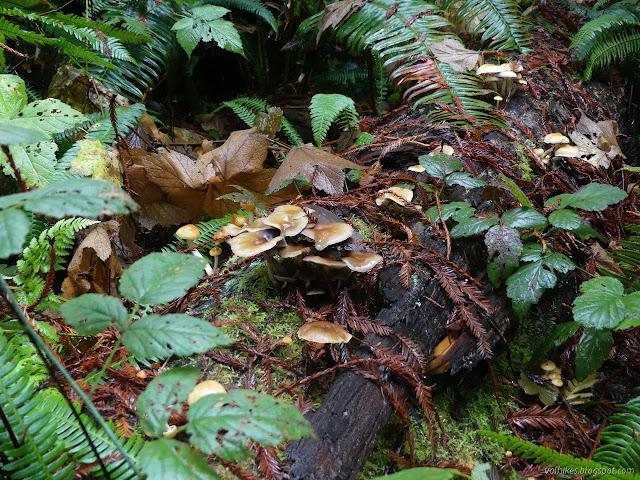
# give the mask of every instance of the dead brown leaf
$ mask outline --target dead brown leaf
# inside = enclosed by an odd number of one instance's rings
[[[261,172],[268,153],[269,139],[264,135],[257,134],[257,128],[253,128],[246,130],[234,131],[223,145],[219,147],[202,157],[210,158],[214,169],[219,178],[212,179],[208,180],[220,182],[232,180],[236,175],[243,173]],[[198,163],[201,165],[206,163],[202,158]]]
[[[430,43],[429,47],[434,56],[441,62],[448,64],[454,71],[462,73],[468,71],[474,70],[480,58],[479,52],[466,49],[462,43],[455,39],[450,38],[446,38],[441,42]]]
[[[576,125],[576,131],[568,133],[569,138],[574,142],[576,146],[581,152],[580,158],[585,161],[596,167],[608,168],[615,157],[618,156],[624,157],[617,141],[617,123],[611,120],[607,121],[595,122],[588,118],[586,114],[582,113],[580,120]]]
[[[283,186],[287,181],[295,179],[298,175],[315,187],[331,195],[338,194],[343,191],[345,176],[343,168],[364,169],[364,167],[332,154],[319,149],[309,144],[298,147],[292,147],[275,175],[269,184],[269,191],[274,192]]]
[[[63,282],[62,289],[63,297],[69,299],[74,298],[85,293],[97,293],[108,295],[118,296],[117,289],[117,282],[123,270],[116,253],[113,238],[119,234],[119,224],[115,220],[99,223],[94,230],[90,232],[77,248],[68,266],[68,276]]]
[[[325,7],[323,16],[318,25],[318,32],[316,40],[318,44],[323,32],[328,29],[335,28],[347,15],[356,13],[361,7],[367,3],[367,0],[344,0],[330,4]]]

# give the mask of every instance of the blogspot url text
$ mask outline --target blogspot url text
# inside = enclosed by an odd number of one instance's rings
[[[632,468],[589,468],[583,467],[579,468],[557,467],[549,467],[545,469],[545,473],[554,475],[575,476],[597,475],[634,474],[636,471]]]

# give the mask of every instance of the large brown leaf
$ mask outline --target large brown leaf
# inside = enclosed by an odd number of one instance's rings
[[[576,125],[576,130],[568,133],[569,138],[574,142],[577,148],[581,151],[580,158],[596,167],[608,168],[612,160],[617,156],[625,158],[621,151],[616,138],[617,132],[617,123],[612,121],[605,121],[595,122],[588,118],[586,114],[582,113],[580,120]]]
[[[351,15],[358,11],[361,7],[367,3],[367,0],[344,0],[330,4],[325,7],[323,16],[318,25],[318,32],[316,40],[318,43],[321,36],[324,31],[330,28],[335,28],[347,15]]]
[[[441,42],[430,43],[429,47],[434,56],[441,62],[449,64],[454,71],[462,73],[468,71],[474,70],[477,63],[480,57],[477,51],[466,49],[462,43],[455,39],[450,38],[446,38]]]
[[[298,176],[309,182],[315,187],[331,195],[342,193],[345,177],[343,168],[358,169],[364,169],[364,167],[317,148],[309,144],[298,147],[292,147],[273,178],[269,184],[269,191],[274,192],[283,186],[287,181],[292,180]]]
[[[209,181],[228,181],[232,179],[237,175],[241,173],[248,173],[261,171],[268,152],[269,140],[265,135],[258,134],[256,128],[252,128],[247,130],[233,131],[224,144],[204,156],[211,157],[214,169],[218,177]],[[201,165],[203,161],[197,162]]]

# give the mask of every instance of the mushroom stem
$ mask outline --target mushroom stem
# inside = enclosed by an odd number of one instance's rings
[[[283,266],[279,262],[274,259],[271,251],[265,251],[262,255],[266,262],[268,275],[271,281],[275,286],[279,286],[281,284],[275,276],[286,277],[286,272],[283,271]]]
[[[194,250],[190,252],[195,256],[204,259],[208,263],[206,263],[204,268],[207,275],[209,276],[214,274],[214,270],[208,262],[204,257],[197,249],[194,249]],[[189,240],[187,240],[187,244],[189,248],[191,248],[195,247],[195,245],[193,241]]]

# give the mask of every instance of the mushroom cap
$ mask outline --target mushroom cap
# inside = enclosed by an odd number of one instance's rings
[[[237,214],[236,214],[231,217],[230,221],[232,222],[230,223],[239,227],[244,227],[248,223],[246,218],[244,216]]]
[[[497,82],[499,81],[499,77],[495,75],[491,75],[484,78],[485,83],[486,82]]]
[[[517,78],[518,76],[516,73],[510,70],[506,70],[497,74],[498,77],[501,78]]]
[[[504,98],[500,95],[495,95],[493,98],[493,100],[500,101],[504,100],[502,99]]]
[[[564,384],[563,380],[558,378],[555,378],[551,380],[551,382],[554,386],[558,387],[562,387]]]
[[[288,215],[295,219],[306,216],[306,213],[304,209],[298,206],[294,205],[280,205],[274,209],[273,214],[278,214],[283,213]]]
[[[280,230],[283,236],[294,236],[299,234],[307,225],[309,221],[308,217],[306,215],[296,218],[286,213],[274,213],[264,219],[263,223],[266,225],[277,228]]]
[[[556,150],[553,155],[559,157],[575,157],[580,156],[581,152],[577,147],[570,145],[563,145]]]
[[[231,223],[224,226],[217,231],[212,238],[213,241],[218,242],[222,241],[234,236],[238,235],[243,230],[239,227]]]
[[[302,259],[302,261],[309,262],[328,267],[333,268],[348,268],[348,265],[340,260],[335,260],[320,256],[315,255],[311,256],[307,256]]]
[[[409,167],[408,168],[409,171],[417,172],[418,173],[422,173],[426,171],[425,167],[422,167],[424,166],[417,164],[419,165],[413,165]]]
[[[274,247],[284,237],[275,235],[274,230],[259,230],[261,231],[249,232],[245,232],[227,241],[235,255],[244,257],[248,257],[262,253]]]
[[[378,206],[382,206],[387,204],[391,202],[404,206],[408,203],[410,203],[413,198],[413,191],[409,189],[398,187],[390,187],[390,188],[379,191],[375,201]]]
[[[563,144],[568,143],[570,142],[569,138],[568,138],[560,133],[556,132],[552,132],[554,133],[547,134],[543,139],[544,143],[551,144]]]
[[[222,251],[221,247],[215,246],[209,250],[209,255],[212,256],[217,256],[221,255]]]
[[[301,233],[315,241],[315,248],[320,251],[331,245],[339,243],[350,238],[354,231],[353,227],[346,223],[342,222],[331,222],[327,223],[319,223],[312,228],[308,228],[302,231]]]
[[[225,387],[218,382],[213,380],[206,380],[196,385],[193,389],[189,394],[187,400],[188,405],[191,406],[192,405],[201,398],[208,395],[215,394],[227,393]]]
[[[243,227],[240,231],[241,233],[248,232],[254,232],[274,228],[273,226],[265,223],[266,217],[259,217],[249,224]]]
[[[441,153],[445,154],[446,155],[453,155],[454,153],[454,148],[449,145],[442,145],[437,147],[429,152],[429,155],[435,155]]]
[[[182,239],[189,241],[192,241],[198,238],[200,234],[199,230],[196,225],[190,224],[186,224],[178,229],[175,234]]]
[[[553,361],[549,360],[544,360],[540,365],[541,368],[545,371],[549,372],[553,371],[556,367],[556,365]]]
[[[283,248],[278,251],[278,255],[282,258],[291,258],[306,254],[310,252],[310,248],[305,246],[299,245],[290,245]]]
[[[349,266],[352,271],[363,273],[368,272],[382,261],[383,257],[377,254],[354,251],[347,251],[341,258],[342,262]]]
[[[482,64],[475,72],[480,75],[485,74],[494,74],[506,71],[511,69],[510,65],[508,64],[497,65],[493,64]]]
[[[297,334],[299,338],[306,341],[326,344],[327,343],[346,343],[350,341],[352,337],[352,335],[334,323],[323,321],[317,321],[315,322],[309,322],[304,325],[298,330]]]

